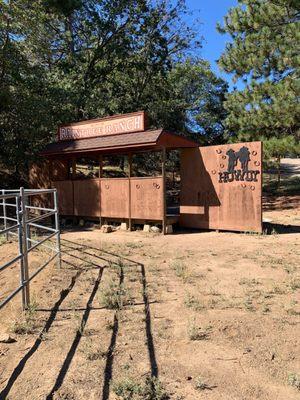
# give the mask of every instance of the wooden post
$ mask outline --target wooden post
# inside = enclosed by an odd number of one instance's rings
[[[50,185],[50,189],[53,185],[53,161],[51,158],[48,162],[48,169],[49,177]]]
[[[99,157],[99,177],[102,178],[103,176],[103,157],[102,153]]]
[[[132,167],[132,154],[128,154],[129,172],[129,178],[128,176],[129,182],[129,231],[133,230],[132,229],[131,209],[131,185]]]
[[[74,184],[73,180],[77,179],[76,178],[76,159],[74,156],[72,159],[72,191],[73,211],[73,223],[75,226],[76,220],[74,213],[75,215],[75,203],[74,188]]]
[[[99,194],[100,212],[99,221],[100,227],[100,229],[102,225],[101,208],[101,179],[103,176],[103,155],[100,155],[99,158]]]
[[[76,158],[72,158],[72,179],[73,181],[76,177]]]
[[[163,196],[163,213],[162,228],[162,232],[165,236],[166,232],[166,225],[167,221],[166,220],[166,150],[165,146],[162,150],[162,169],[163,187],[163,192],[162,190]]]

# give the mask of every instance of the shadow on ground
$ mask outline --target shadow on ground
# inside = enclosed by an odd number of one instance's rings
[[[263,224],[264,228],[264,232],[267,234],[285,234],[300,233],[300,225],[279,224],[277,223],[268,223],[266,222]]]
[[[158,371],[151,325],[151,317],[150,304],[146,290],[147,284],[145,268],[144,264],[135,261],[128,258],[122,257],[118,254],[83,244],[63,239],[61,242],[62,248],[62,263],[66,265],[70,268],[76,270],[68,287],[62,290],[57,301],[51,309],[41,308],[36,312],[48,312],[50,313],[43,327],[33,345],[17,364],[10,376],[5,386],[0,393],[0,399],[6,399],[9,395],[18,378],[22,376],[23,371],[30,358],[38,351],[43,340],[43,336],[50,330],[59,312],[69,310],[61,307],[64,301],[73,289],[80,276],[86,271],[90,269],[99,269],[95,283],[94,283],[85,307],[75,309],[83,312],[80,324],[80,329],[77,330],[64,360],[57,375],[51,390],[46,397],[47,400],[51,400],[62,385],[75,355],[84,332],[90,313],[93,308],[92,303],[100,287],[102,277],[108,264],[114,264],[119,267],[119,287],[123,284],[124,278],[126,274],[126,266],[135,266],[139,271],[141,275],[145,321],[145,329],[146,335],[151,377],[158,377]],[[118,310],[115,310],[114,319],[110,343],[107,352],[103,378],[101,399],[106,400],[109,398],[110,386],[113,374],[114,353],[119,329],[119,325]],[[85,267],[81,268],[72,262],[70,258],[78,261],[84,263]],[[86,261],[87,254],[93,261]],[[99,389],[102,383],[99,382]],[[79,255],[73,254],[77,252]]]

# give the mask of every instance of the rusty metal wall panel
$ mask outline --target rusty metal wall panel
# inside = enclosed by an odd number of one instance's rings
[[[262,232],[262,142],[250,142],[217,146],[201,147],[197,149],[186,149],[182,151],[181,162],[181,188],[180,211],[180,225],[187,227],[196,228]]]
[[[29,170],[29,184],[30,188],[34,189],[38,189],[51,188],[50,171],[50,165],[48,160],[44,160],[41,162],[31,164]],[[53,196],[48,194],[43,194],[30,197],[30,202],[32,206],[49,208],[53,208]]]
[[[33,163],[30,165],[29,172],[29,181],[30,187],[36,189],[45,188],[49,188],[51,187],[50,176],[50,168],[49,161],[47,160],[43,160],[45,161],[37,163]]]
[[[74,210],[73,205],[73,182],[69,180],[65,180],[67,181],[56,181],[52,183],[52,186],[57,189],[58,195],[59,213],[62,215],[73,215]]]
[[[118,178],[106,179],[102,178],[100,181],[100,193],[101,201],[100,199],[101,209],[101,217],[122,218],[129,218],[129,178]]]
[[[74,215],[78,216],[93,217],[100,217],[100,184],[99,179],[90,179],[86,180],[73,180],[74,196]]]
[[[155,178],[131,178],[131,218],[136,219],[163,220],[163,181],[162,177],[157,177]]]

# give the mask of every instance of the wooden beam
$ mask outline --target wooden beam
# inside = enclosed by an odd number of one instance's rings
[[[167,148],[163,147],[162,152],[162,168],[163,188],[162,193],[163,199],[162,198],[163,203],[163,213],[162,228],[162,232],[165,236],[166,232],[166,222],[167,224],[166,217],[166,149]]]
[[[132,229],[131,209],[131,185],[132,167],[132,153],[128,154],[129,172],[128,181],[129,179],[129,231],[133,230]]]
[[[74,156],[72,159],[72,184],[73,202],[73,224],[74,226],[76,222],[75,211],[75,204],[74,187],[74,182],[73,182],[76,178],[76,159]]]
[[[100,155],[99,158],[99,178],[102,178],[103,176],[103,155]]]
[[[74,156],[72,159],[72,180],[76,178],[76,159]]]
[[[101,179],[103,176],[103,155],[100,155],[99,158],[99,206],[100,210],[99,221],[100,229],[102,225],[101,207]]]
[[[48,161],[49,169],[49,173],[50,187],[52,187],[52,182],[54,181],[53,178],[53,160],[51,159],[49,160]]]

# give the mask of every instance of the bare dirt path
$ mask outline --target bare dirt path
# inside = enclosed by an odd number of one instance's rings
[[[140,232],[118,232],[104,235],[97,230],[82,232],[67,232],[62,235],[63,265],[59,271],[54,265],[37,277],[32,286],[34,305],[26,319],[20,312],[18,298],[1,312],[1,330],[11,331],[18,341],[10,344],[0,343],[0,399],[20,400],[63,399],[136,399],[161,400],[165,399],[254,400],[296,400],[300,394],[290,378],[300,373],[300,267],[299,232],[286,229],[284,234],[259,235],[209,232],[195,233],[182,233],[166,236],[147,234]],[[299,226],[299,210],[293,209],[279,213],[270,211],[269,215],[279,224],[291,221],[293,226]],[[0,246],[0,255],[5,258],[13,251],[14,243]],[[12,270],[8,273],[10,285],[17,279],[17,272]],[[35,261],[46,256],[37,252]],[[5,282],[0,280],[2,292]]]

